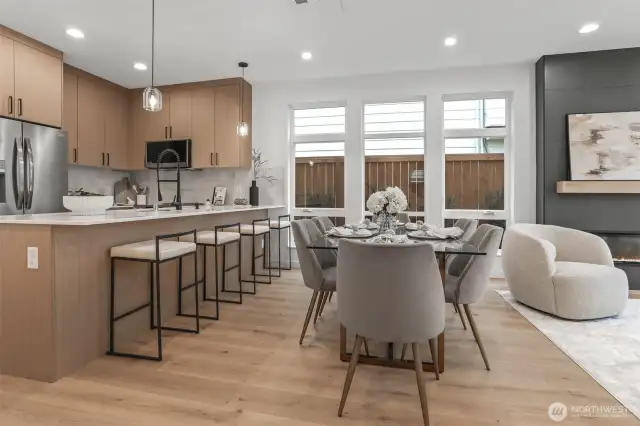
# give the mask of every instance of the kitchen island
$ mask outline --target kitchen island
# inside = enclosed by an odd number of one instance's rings
[[[284,212],[284,205],[234,208],[229,206],[206,209],[186,208],[180,211],[115,211],[96,216],[79,216],[69,213],[14,216],[0,216],[0,373],[40,381],[53,382],[81,368],[93,360],[105,354],[108,346],[110,270],[110,248],[115,246],[152,239],[157,235],[194,230],[213,230],[217,224],[246,223],[269,216],[273,219]],[[116,307],[122,312],[147,301],[149,296],[149,265],[132,262],[118,262]],[[144,344],[145,336],[150,336],[148,309],[118,321],[117,345]],[[174,320],[177,307],[177,262],[167,262],[161,266],[161,286],[164,321]],[[213,250],[208,250],[208,286],[214,294]],[[250,243],[243,244],[243,276],[247,276],[250,265]],[[183,273],[184,287],[193,282],[191,262],[186,262]],[[185,310],[190,308],[188,302],[193,300],[192,289],[184,292]],[[28,266],[28,248],[37,248],[37,254]],[[199,278],[202,274],[201,256],[199,260]]]

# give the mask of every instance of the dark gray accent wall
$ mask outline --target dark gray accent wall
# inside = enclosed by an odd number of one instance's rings
[[[536,112],[537,148],[536,152],[537,186],[537,222],[579,229],[617,232],[626,231],[640,231],[640,195],[614,194],[556,194],[556,182],[570,180],[567,125],[567,114],[579,113],[617,112],[640,110],[640,48],[544,56],[536,63]]]

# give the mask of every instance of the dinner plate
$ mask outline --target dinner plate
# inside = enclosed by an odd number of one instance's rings
[[[369,238],[374,236],[378,234],[378,232],[371,232],[370,230],[371,234],[367,235],[360,234],[344,235],[332,234],[328,233],[327,235],[330,237],[339,238],[358,239],[365,238]]]
[[[408,233],[410,234],[407,235],[412,238],[427,240],[437,240],[442,241],[452,239],[452,238],[447,237],[443,238],[434,236],[422,235],[416,235],[416,231]]]

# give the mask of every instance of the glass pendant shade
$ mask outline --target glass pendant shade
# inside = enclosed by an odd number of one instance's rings
[[[242,122],[239,123],[237,127],[237,135],[241,137],[245,137],[248,136],[249,132],[249,126],[247,122],[242,121]]]
[[[143,108],[147,111],[153,112],[162,110],[162,94],[158,88],[154,87],[147,87],[143,93]]]

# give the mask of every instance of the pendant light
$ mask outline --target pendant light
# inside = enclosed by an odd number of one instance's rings
[[[151,86],[144,89],[143,96],[143,107],[146,111],[155,112],[162,110],[162,94],[159,89],[154,86],[154,53],[155,33],[155,0],[152,0],[152,49],[151,72]]]
[[[242,70],[242,79],[240,83],[240,120],[237,126],[237,135],[240,137],[244,137],[248,136],[249,132],[249,125],[244,119],[244,85],[245,83],[244,78],[245,74],[245,70],[248,66],[248,63],[244,62],[240,62],[238,65]]]

